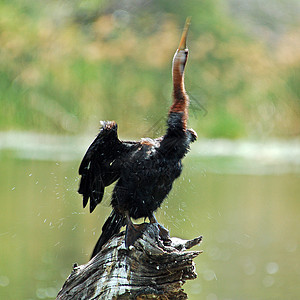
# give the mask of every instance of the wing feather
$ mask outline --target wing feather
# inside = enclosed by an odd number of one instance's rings
[[[105,187],[111,184],[120,177],[120,166],[121,168],[120,157],[122,154],[122,142],[118,139],[117,132],[117,124],[112,121],[102,122],[102,127],[98,135],[88,149],[79,167],[79,174],[81,177],[78,193],[83,195],[83,206],[85,207],[90,199],[90,211],[91,213],[102,200]]]

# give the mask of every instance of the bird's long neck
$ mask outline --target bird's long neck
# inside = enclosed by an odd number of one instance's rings
[[[182,128],[185,132],[187,126],[188,110],[189,102],[189,98],[186,92],[184,84],[184,69],[185,65],[183,65],[181,60],[177,58],[175,53],[173,64],[172,72],[173,82],[173,103],[170,109],[169,114],[169,121],[175,114],[177,115],[176,119],[181,123]],[[176,124],[179,125],[181,124]]]
[[[187,128],[188,109],[189,99],[184,87],[184,75],[183,73],[184,65],[178,63],[178,60],[175,53],[175,55],[173,62],[172,74],[173,78],[173,102],[170,109],[168,117],[167,126],[168,124],[167,131],[161,143],[160,151],[162,151],[167,155],[174,158],[179,159],[183,158],[187,151],[188,146],[187,141]]]

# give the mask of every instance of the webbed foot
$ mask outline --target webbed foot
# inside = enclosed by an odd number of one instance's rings
[[[170,246],[172,242],[170,237],[169,232],[163,225],[159,224],[157,220],[154,215],[153,213],[152,216],[148,219],[150,219],[150,223],[156,223],[159,229],[159,235],[162,240],[164,245],[166,246]]]
[[[137,224],[133,224],[132,222],[128,224],[127,224],[125,236],[125,244],[126,248],[128,248],[134,244],[137,239],[139,239],[142,235],[148,224],[147,223]]]
[[[131,220],[128,213],[126,213],[127,221],[127,223],[125,235],[125,245],[127,249],[135,243],[135,241],[141,237],[148,224],[146,223],[138,224],[134,224]]]

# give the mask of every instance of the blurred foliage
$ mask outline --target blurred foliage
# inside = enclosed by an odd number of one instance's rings
[[[236,137],[295,136],[300,133],[300,40],[299,27],[290,28],[271,49],[246,33],[235,19],[230,16],[224,2],[216,0],[206,1],[165,1],[128,0],[124,1],[70,1],[13,0],[0,2],[0,126],[1,130],[33,130],[60,133],[78,133],[90,130],[95,131],[100,119],[115,119],[120,126],[121,136],[140,136],[146,134],[153,136],[163,133],[166,114],[171,101],[171,61],[179,40],[186,16],[193,16],[188,41],[190,56],[186,73],[186,87],[191,95],[191,116],[190,123],[200,136],[238,138]]]

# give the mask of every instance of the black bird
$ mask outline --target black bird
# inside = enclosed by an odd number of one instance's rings
[[[138,225],[132,223],[131,219],[148,218],[151,223],[157,223],[153,213],[158,209],[170,191],[174,180],[180,176],[182,169],[182,159],[189,150],[190,143],[195,141],[197,137],[196,133],[191,129],[187,129],[189,99],[184,86],[184,72],[188,54],[186,46],[186,40],[189,23],[188,18],[183,32],[179,46],[174,56],[172,66],[173,90],[173,102],[168,115],[166,135],[155,139],[146,138],[139,141],[120,141],[117,134],[117,124],[113,121],[105,121],[101,122],[102,127],[98,135],[88,149],[81,163],[79,170],[81,177],[80,186],[78,192],[83,195],[83,206],[85,207],[90,199],[90,213],[101,202],[104,192],[104,188],[117,181],[113,190],[111,205],[113,210],[103,226],[101,235],[92,254],[92,258],[99,252],[104,244],[115,234],[119,233],[122,226],[127,225],[125,240],[126,246],[132,245],[145,227],[145,223]],[[160,233],[163,238],[168,239],[168,231],[158,224],[160,229]]]

